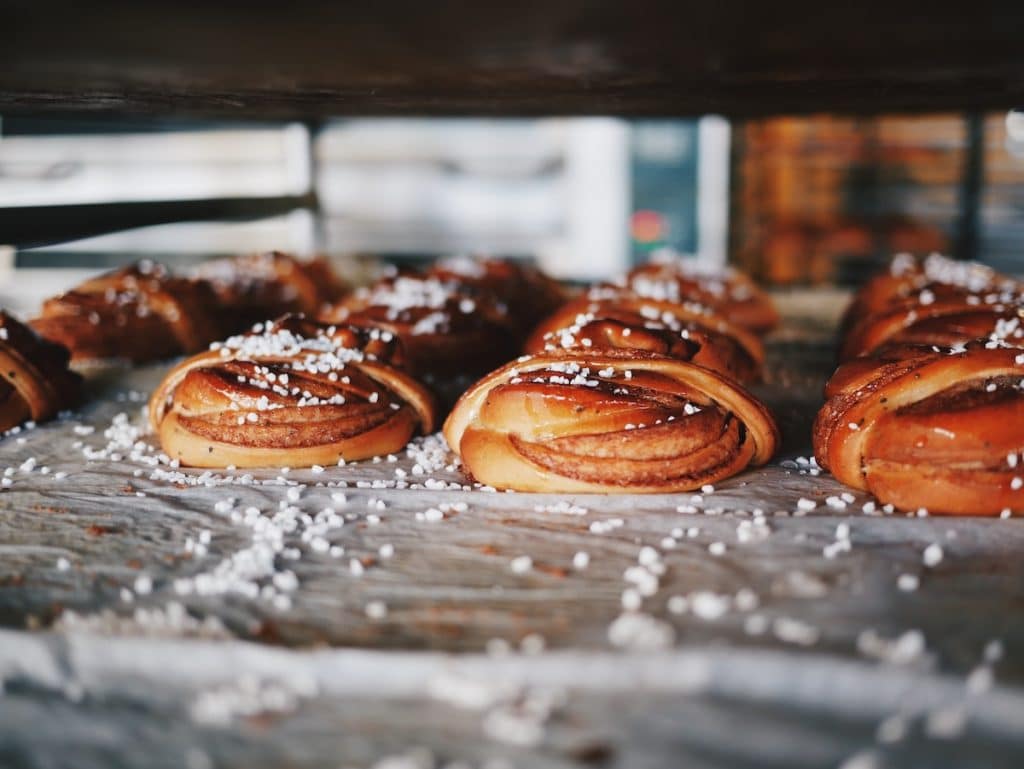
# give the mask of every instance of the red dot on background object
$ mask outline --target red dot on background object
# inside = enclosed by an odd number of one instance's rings
[[[648,210],[635,211],[631,218],[631,232],[634,240],[644,243],[652,242],[660,239],[664,232],[664,218],[659,212]]]

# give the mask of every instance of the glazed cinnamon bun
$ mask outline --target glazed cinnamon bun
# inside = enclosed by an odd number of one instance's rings
[[[700,366],[659,355],[632,350],[567,351],[522,357],[481,379],[462,396],[444,425],[445,438],[476,480],[497,488],[542,492],[655,493],[695,489],[768,461],[778,445],[778,429],[766,407],[730,378]]]
[[[150,421],[166,454],[191,467],[258,467],[326,465],[391,453],[403,448],[415,433],[432,431],[435,419],[434,405],[428,390],[402,368],[401,345],[389,331],[343,326],[327,326],[292,315],[221,343],[173,368],[150,398]]]
[[[512,357],[517,349],[515,325],[506,308],[489,293],[475,290],[470,284],[418,274],[397,274],[381,280],[369,287],[357,290],[320,315],[324,322],[373,327],[387,330],[400,338],[411,369],[418,374],[446,377],[462,374],[479,374]]]
[[[242,330],[256,323],[288,313],[300,313],[313,316],[328,304],[341,298],[347,289],[324,258],[301,260],[291,255],[276,251],[215,260],[198,265],[191,273],[193,278],[210,282],[231,332]]]
[[[225,334],[217,307],[217,299],[210,285],[204,281],[170,276],[165,267],[149,262],[142,262],[84,282],[74,289],[46,301],[39,316],[29,323],[42,337],[69,348],[73,362],[106,359],[125,359],[135,362],[151,361],[200,350]]]
[[[778,324],[779,316],[769,296],[747,275],[731,268],[710,270],[677,258],[655,260],[634,269],[623,278],[591,291],[591,299],[613,298],[624,289],[644,298],[675,303],[693,302],[711,308],[737,325],[757,333],[767,332]]]
[[[78,400],[80,377],[68,369],[69,355],[65,348],[40,338],[33,330],[0,310],[0,431],[5,431],[28,420],[41,421],[51,417],[61,410],[72,406]]]
[[[923,507],[933,514],[995,515],[1007,511],[1024,513],[1024,350],[985,340],[950,349],[915,346],[892,346],[877,355],[857,358],[839,368],[826,389],[827,401],[816,419],[813,435],[815,455],[819,463],[845,484],[870,491],[881,501],[909,511]]]
[[[511,318],[521,333],[526,333],[540,320],[556,310],[567,298],[561,285],[538,269],[515,261],[490,258],[458,256],[440,260],[427,271],[427,275],[449,283],[456,283],[473,287],[476,294],[489,294],[506,307]]]
[[[845,361],[883,349],[888,345],[918,345],[952,347],[993,335],[1024,338],[1024,329],[1020,326],[1024,317],[1024,295],[1001,294],[991,303],[979,300],[975,295],[936,297],[933,293],[922,292],[925,298],[923,304],[919,296],[892,304],[888,308],[853,325],[841,346],[840,359]]]
[[[904,301],[923,291],[930,291],[938,298],[946,298],[952,295],[976,295],[980,297],[990,294],[1022,291],[1020,282],[1003,275],[988,266],[975,262],[955,260],[935,252],[922,260],[905,253],[894,256],[888,268],[873,276],[859,291],[844,316],[844,330],[860,319],[885,310],[890,304]]]
[[[565,349],[607,350],[612,349],[641,350],[695,363],[746,382],[759,379],[764,357],[763,344],[755,334],[732,323],[705,307],[692,303],[678,304],[644,298],[628,292],[623,292],[614,299],[595,300],[585,296],[566,304],[538,325],[524,347],[526,353],[552,352]]]

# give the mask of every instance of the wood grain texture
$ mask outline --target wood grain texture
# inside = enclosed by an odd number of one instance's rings
[[[1018,44],[1024,9],[1008,0],[949,7],[913,0],[824,5],[803,0],[778,3],[674,3],[663,0],[635,3],[530,0],[514,4],[439,2],[338,3],[308,0],[289,4],[254,2],[235,8],[196,2],[133,3],[20,2],[6,12],[7,37],[0,58],[0,109],[7,111],[80,111],[237,116],[314,116],[344,114],[574,114],[690,115],[711,112],[744,115],[836,110],[851,111],[1006,108],[1024,102],[1024,65]]]

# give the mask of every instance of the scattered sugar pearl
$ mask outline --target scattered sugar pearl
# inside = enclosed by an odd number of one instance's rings
[[[530,655],[540,654],[544,649],[546,645],[545,639],[540,634],[532,633],[525,636],[520,642],[520,650],[523,654]]]
[[[998,639],[993,639],[987,643],[983,651],[983,658],[986,663],[993,664],[1001,660],[1004,653],[1004,647],[1002,641]]]
[[[365,613],[368,618],[375,620],[382,620],[387,616],[388,610],[387,606],[383,601],[375,600],[366,604],[365,609]]]
[[[923,561],[925,565],[931,568],[937,566],[943,559],[944,555],[942,547],[937,543],[931,543],[925,550],[923,554]]]
[[[711,555],[715,556],[719,556],[724,555],[727,549],[725,543],[719,541],[715,541],[708,545],[708,550]]]
[[[56,567],[59,571],[63,572],[69,570],[71,565],[69,560],[64,557],[59,557],[56,562]]]
[[[672,614],[678,615],[686,613],[689,607],[689,601],[685,596],[677,595],[673,595],[668,599],[666,607],[668,611]]]
[[[982,694],[988,691],[992,688],[994,681],[994,675],[991,667],[979,666],[972,671],[968,676],[966,682],[966,687],[968,692],[975,695]]]
[[[380,546],[378,550],[379,556],[383,559],[387,559],[393,557],[395,550],[394,545],[389,543],[385,543]]]
[[[701,492],[705,494],[710,494],[714,493],[715,489],[714,485],[708,484],[704,484],[706,485],[701,486]]]
[[[908,725],[905,716],[897,714],[884,719],[878,726],[876,730],[876,737],[879,742],[883,744],[892,744],[900,742],[906,737],[908,730]]]
[[[643,599],[639,591],[634,588],[628,588],[622,592],[621,601],[622,608],[627,611],[633,612],[637,611],[642,607]]]
[[[1024,480],[1020,477],[1015,477],[1011,480],[1010,487],[1013,490],[1017,490],[1021,489],[1024,484]]]
[[[144,574],[139,576],[135,579],[133,587],[136,594],[141,595],[147,595],[151,593],[153,588],[152,578]]]
[[[585,570],[589,565],[590,561],[590,557],[588,553],[584,551],[578,551],[573,557],[573,567],[577,570]]]
[[[363,575],[365,571],[365,567],[359,559],[353,558],[349,560],[349,570],[352,576],[358,577]]]
[[[533,567],[533,562],[531,557],[527,555],[522,555],[512,559],[510,566],[513,573],[522,574],[530,571]]]
[[[918,576],[913,574],[905,573],[898,576],[897,583],[899,590],[906,592],[912,592],[918,589],[920,581]]]
[[[802,511],[812,511],[816,509],[817,503],[813,500],[805,498],[800,498],[797,503],[797,508]]]

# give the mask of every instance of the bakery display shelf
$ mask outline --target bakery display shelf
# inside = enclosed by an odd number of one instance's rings
[[[0,766],[57,766],[74,744],[75,766],[130,765],[142,755],[166,766],[372,766],[389,755],[410,768],[505,758],[512,766],[767,766],[836,766],[873,743],[874,765],[1019,766],[1024,757],[1024,561],[1024,528],[1019,521],[886,515],[808,464],[810,425],[834,362],[831,331],[836,301],[780,297],[785,326],[769,340],[769,374],[758,391],[776,411],[783,430],[783,453],[772,463],[695,494],[602,496],[501,493],[472,488],[434,437],[393,458],[314,470],[203,473],[160,464],[140,411],[166,366],[93,371],[87,405],[60,420],[4,437],[0,454]]]

